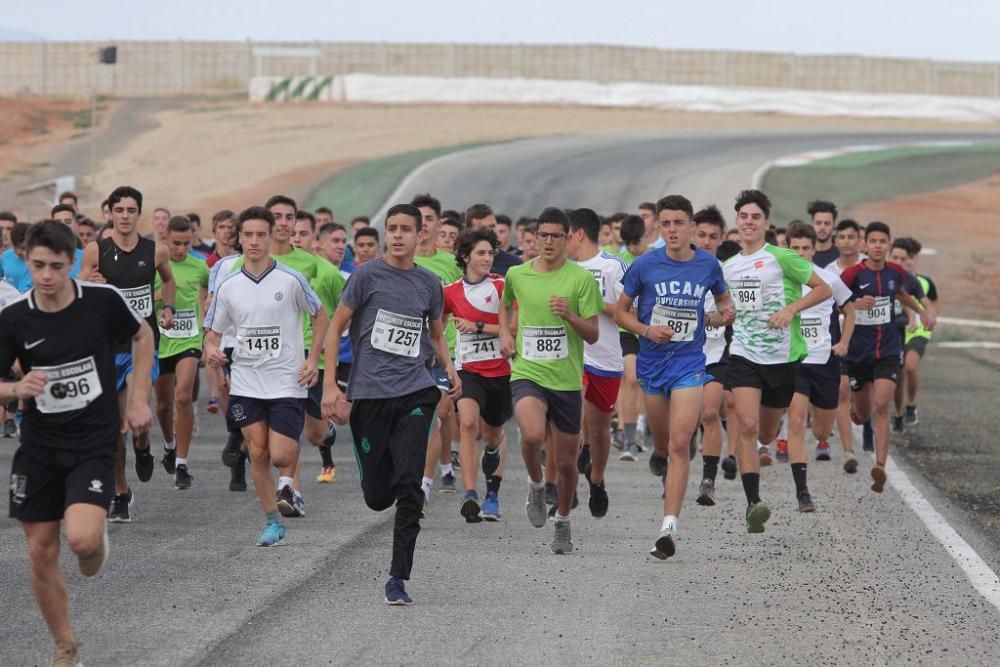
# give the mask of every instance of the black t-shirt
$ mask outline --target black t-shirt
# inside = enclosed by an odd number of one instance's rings
[[[150,238],[140,237],[136,246],[130,251],[123,250],[110,238],[98,240],[98,270],[108,283],[119,289],[128,304],[146,320],[154,333],[154,350],[158,348],[159,330],[154,307],[154,291],[156,272],[156,242]],[[117,349],[119,353],[129,352],[130,347],[126,345]]]
[[[41,446],[67,450],[117,446],[120,423],[116,387],[115,346],[127,343],[137,333],[142,321],[116,289],[109,286],[72,281],[76,292],[73,302],[59,312],[46,312],[36,308],[33,289],[0,312],[0,374],[6,375],[17,359],[25,374],[33,370],[43,370],[49,378],[41,397],[25,401],[21,445],[32,447]]]
[[[829,249],[820,251],[818,251],[814,254],[813,263],[817,266],[824,268],[839,258],[839,251],[834,244]]]
[[[509,252],[498,250],[494,257],[494,261],[491,268],[491,273],[505,276],[508,270],[513,266],[519,265],[523,263],[521,258]]]

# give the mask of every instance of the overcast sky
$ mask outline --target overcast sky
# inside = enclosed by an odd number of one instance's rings
[[[272,0],[145,0],[1,0],[0,39],[43,39],[54,40],[181,39],[327,40],[453,42],[603,43],[680,48],[785,51],[804,53],[836,53],[1000,62],[1000,2],[996,0],[593,0]]]

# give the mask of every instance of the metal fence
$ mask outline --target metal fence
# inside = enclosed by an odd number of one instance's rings
[[[105,42],[0,42],[0,94],[24,94],[58,96],[86,96],[92,92],[125,96],[143,96],[226,93],[246,90],[249,78],[256,72],[255,47],[308,47],[319,52],[314,64],[295,57],[266,57],[261,74],[286,76],[306,73],[311,63],[322,76],[350,73],[556,79],[789,88],[796,89],[1000,97],[1000,64],[880,58],[840,55],[827,56],[727,51],[684,51],[604,45],[395,44],[374,42],[237,42],[117,42],[118,63],[114,65],[98,64],[97,51]]]

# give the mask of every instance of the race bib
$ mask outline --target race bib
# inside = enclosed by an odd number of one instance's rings
[[[606,297],[606,290],[603,277],[603,271],[600,269],[589,269],[598,285],[599,289],[600,289],[602,298]]]
[[[279,326],[261,326],[257,327],[240,325],[237,335],[237,351],[234,356],[240,360],[247,360],[258,363],[277,358],[280,354],[282,342],[281,330]]]
[[[160,328],[161,335],[171,339],[184,339],[191,338],[199,334],[197,323],[196,311],[193,309],[177,311],[174,315],[173,322],[173,327],[169,329]]]
[[[706,337],[709,339],[715,340],[723,338],[725,331],[725,327],[720,327],[708,326],[706,325],[705,329]]]
[[[671,308],[656,304],[653,308],[650,320],[650,326],[668,326],[675,332],[670,342],[684,342],[693,340],[697,327],[698,321],[697,312],[690,309],[683,309]]]
[[[142,317],[147,318],[151,316],[153,311],[152,292],[150,285],[144,285],[139,287],[119,289],[122,295],[130,307]]]
[[[800,329],[808,348],[812,349],[817,347],[821,344],[823,331],[823,319],[819,317],[800,317]]]
[[[461,333],[459,339],[459,357],[463,363],[490,361],[501,359],[500,346],[500,341],[498,337],[485,334],[467,333]]]
[[[747,278],[732,281],[729,286],[732,293],[735,306],[737,310],[754,311],[762,310],[763,306],[762,293],[762,284],[760,278]]]
[[[876,296],[875,303],[871,308],[863,310],[859,309],[856,314],[856,324],[864,326],[875,326],[888,324],[891,320],[891,298],[888,296]]]
[[[522,330],[522,356],[529,360],[556,360],[568,357],[568,340],[565,328],[561,326],[551,327],[537,327],[525,326]]]
[[[370,338],[370,342],[373,348],[392,354],[413,358],[419,357],[421,333],[423,326],[423,318],[396,314],[379,308]]]
[[[62,365],[47,367],[35,367],[31,370],[44,372],[48,379],[42,391],[35,399],[36,406],[40,412],[47,414],[68,412],[82,409],[102,395],[102,387],[93,356],[84,359]]]

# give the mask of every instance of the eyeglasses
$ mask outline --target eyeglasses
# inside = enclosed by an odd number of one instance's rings
[[[548,240],[561,240],[566,238],[567,234],[565,233],[537,232],[537,238],[543,241]]]

